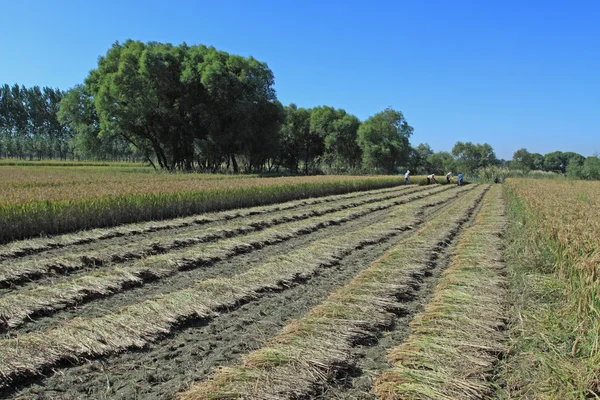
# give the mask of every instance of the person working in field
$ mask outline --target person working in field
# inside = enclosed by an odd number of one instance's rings
[[[450,183],[450,179],[452,175],[452,172],[448,172],[446,175],[446,183],[448,184]]]
[[[437,182],[435,178],[435,174],[431,174],[427,176],[427,184],[433,183],[437,183]]]
[[[460,173],[458,175],[458,186],[462,186],[463,182],[463,175],[464,174]]]
[[[404,181],[405,185],[408,185],[410,182],[410,172],[408,169],[404,175]]]

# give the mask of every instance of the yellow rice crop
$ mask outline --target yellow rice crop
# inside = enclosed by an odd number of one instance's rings
[[[560,181],[511,179],[507,181],[509,190],[521,201],[529,218],[525,223],[533,224],[537,228],[539,244],[548,248],[553,256],[555,271],[568,282],[570,290],[569,297],[579,317],[590,322],[594,327],[597,339],[600,329],[600,183],[583,181]],[[593,353],[598,353],[598,338],[593,346]]]
[[[302,198],[401,185],[400,177],[370,176],[320,176],[264,178],[249,176],[151,173],[148,169],[116,167],[27,167],[1,166],[0,171],[0,242],[44,234],[51,234],[142,221],[170,218],[211,211],[268,204]]]

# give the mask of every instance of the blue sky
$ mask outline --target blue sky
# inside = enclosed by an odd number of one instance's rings
[[[303,107],[327,105],[345,109],[363,119],[390,106],[401,111],[414,129],[413,144],[428,142],[436,151],[450,150],[457,140],[492,144],[499,157],[510,159],[515,150],[524,147],[533,152],[574,151],[589,156],[600,150],[600,1],[414,1],[209,1],[57,1],[0,0],[3,19],[0,28],[0,83],[49,86],[67,89],[82,81],[114,41],[134,40],[213,45],[219,49],[265,61],[274,72],[278,97],[285,105],[293,102]]]

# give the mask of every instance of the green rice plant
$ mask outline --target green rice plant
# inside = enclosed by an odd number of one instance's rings
[[[504,187],[510,211],[509,240],[506,254],[511,278],[511,314],[507,355],[498,369],[498,396],[502,398],[580,399],[600,397],[600,282],[600,258],[599,254],[600,222],[595,217],[600,209],[600,184],[596,182],[561,180],[541,180],[509,179]]]
[[[367,191],[352,192],[340,195],[332,195],[313,198],[308,198],[264,206],[251,207],[204,214],[166,220],[137,223],[108,228],[99,228],[51,237],[42,237],[11,242],[0,247],[0,261],[19,257],[30,254],[36,254],[57,248],[89,243],[116,237],[141,235],[164,230],[172,230],[192,226],[224,221],[256,215],[262,215],[280,211],[291,210],[302,207],[353,199],[369,195],[380,195],[384,196],[388,194],[408,190],[412,190],[411,187],[402,186]]]
[[[0,243],[27,237],[55,234],[142,221],[159,220],[228,209],[258,206],[303,198],[314,197],[374,189],[400,185],[402,179],[395,177],[315,177],[206,180],[173,179],[166,181],[136,181],[134,176],[122,182],[109,184],[103,180],[96,183],[53,187],[14,188],[9,186],[0,187]]]

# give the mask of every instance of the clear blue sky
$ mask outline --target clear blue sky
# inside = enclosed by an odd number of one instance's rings
[[[589,156],[600,150],[600,1],[461,1],[277,1],[164,1],[0,0],[2,20],[0,27],[0,83],[49,86],[67,89],[82,81],[114,41],[134,40],[213,45],[219,49],[265,61],[274,72],[278,97],[285,105],[293,102],[303,107],[327,105],[345,109],[363,119],[390,106],[402,111],[415,130],[412,144],[427,142],[437,151],[450,149],[456,141],[489,142],[500,158],[511,158],[514,151],[524,146],[532,152],[573,151]]]

